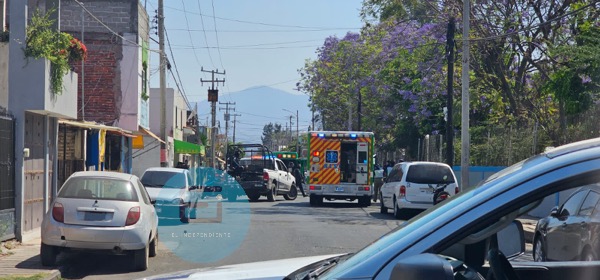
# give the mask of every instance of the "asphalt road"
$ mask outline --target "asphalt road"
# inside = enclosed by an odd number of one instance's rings
[[[280,197],[274,202],[269,202],[263,197],[260,201],[252,203],[242,202],[235,203],[236,208],[224,208],[222,215],[224,220],[234,219],[242,224],[247,223],[247,228],[226,227],[217,229],[211,228],[214,235],[206,235],[206,225],[197,223],[202,217],[186,226],[163,227],[158,253],[156,257],[150,258],[148,270],[141,272],[132,272],[130,258],[126,256],[104,255],[79,252],[62,253],[57,260],[63,279],[137,279],[152,275],[196,268],[314,255],[321,255],[356,251],[372,242],[399,225],[403,221],[395,220],[391,214],[379,214],[379,203],[374,203],[371,207],[362,208],[355,202],[326,202],[322,207],[309,207],[308,198],[300,197],[293,201],[287,201]],[[171,238],[176,236],[180,238],[184,235],[189,238],[183,241]]]

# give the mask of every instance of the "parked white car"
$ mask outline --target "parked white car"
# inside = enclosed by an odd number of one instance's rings
[[[57,256],[62,250],[71,249],[96,250],[118,254],[130,254],[135,270],[146,270],[148,266],[148,257],[156,257],[158,242],[158,218],[149,196],[137,176],[123,173],[103,171],[83,171],[72,174],[63,185],[45,216],[42,223],[41,237],[42,241],[40,252],[42,265],[51,266],[55,264]]]
[[[380,209],[381,213],[387,213],[388,209],[393,209],[394,216],[399,219],[404,217],[403,212],[407,209],[415,209],[424,210],[433,206],[434,189],[443,188],[451,196],[456,195],[459,191],[455,175],[449,165],[443,163],[433,162],[403,162],[395,165],[392,170],[388,175],[382,187],[379,195],[381,200]]]
[[[178,168],[154,167],[146,170],[142,176],[141,181],[151,198],[155,203],[156,210],[160,218],[177,218],[184,223],[188,223],[190,218],[195,212],[190,209],[195,209],[195,205],[202,196],[202,190],[194,183],[189,170]]]

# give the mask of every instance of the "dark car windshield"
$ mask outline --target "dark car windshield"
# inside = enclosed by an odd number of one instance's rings
[[[429,184],[439,184],[454,183],[454,177],[450,168],[440,165],[428,165],[416,164],[409,167],[406,180],[407,182]]]
[[[76,177],[68,180],[58,193],[58,197],[65,198],[75,198],[88,199],[109,200],[132,201],[138,201],[138,198],[134,188],[128,181],[108,178],[92,177]]]
[[[186,178],[185,174],[179,172],[163,171],[148,171],[144,173],[141,179],[142,184],[147,187],[160,188],[185,188],[186,184]]]

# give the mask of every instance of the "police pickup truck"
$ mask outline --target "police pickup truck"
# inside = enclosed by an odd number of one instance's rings
[[[281,195],[287,200],[293,200],[297,198],[297,189],[295,179],[292,173],[280,159],[276,158],[266,146],[259,144],[240,144],[229,146],[227,155],[228,161],[228,174],[235,178],[244,191],[250,201],[256,201],[262,196],[266,196],[269,202],[275,201],[276,196]]]

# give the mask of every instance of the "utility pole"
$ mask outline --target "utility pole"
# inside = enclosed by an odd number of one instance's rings
[[[235,141],[236,123],[237,121],[236,117],[238,116],[241,116],[241,114],[232,114],[230,115],[234,117],[233,126],[233,137],[232,142],[233,144],[237,143]]]
[[[230,114],[229,111],[230,109],[234,111],[235,111],[235,108],[231,108],[228,106],[233,105],[235,105],[235,102],[228,102],[224,103],[218,103],[227,106],[224,108],[220,108],[220,110],[221,110],[225,109],[226,113],[225,111],[224,118],[226,127],[225,140],[225,150],[227,154],[228,148],[228,126],[230,118]]]
[[[195,106],[195,110],[194,112],[195,116],[193,117],[193,121],[195,121],[196,135],[197,144],[200,146],[202,146],[202,140],[200,136],[200,125],[198,111],[198,104],[196,101]],[[196,166],[199,167],[201,163],[201,155],[199,152],[197,158]]]
[[[208,101],[211,102],[211,114],[212,118],[211,127],[211,158],[210,167],[215,168],[215,162],[216,154],[215,156],[216,134],[216,104],[218,101],[218,89],[215,88],[215,83],[222,82],[224,85],[225,79],[215,79],[215,74],[219,74],[224,75],[226,71],[220,72],[217,70],[206,71],[202,67],[200,71],[210,73],[212,74],[211,80],[206,80],[200,79],[202,84],[206,82],[211,82],[211,87],[208,91]]]
[[[469,162],[470,153],[469,116],[469,105],[470,101],[469,90],[469,63],[470,57],[469,42],[470,24],[469,26],[470,14],[470,0],[465,0],[463,4],[463,40],[462,63],[462,93],[461,128],[461,183],[460,188],[469,188]]]
[[[447,48],[446,46],[447,57],[448,71],[447,82],[446,125],[446,163],[451,166],[453,166],[454,160],[453,137],[454,139],[453,122],[453,89],[454,71],[455,31],[455,19],[451,16],[449,20],[447,34]]]
[[[299,155],[300,153],[300,149],[299,145],[300,141],[299,136],[299,125],[298,110],[296,110],[296,122],[297,126],[296,133],[296,151]]]
[[[166,95],[165,91],[166,85],[166,61],[164,41],[164,13],[163,0],[158,0],[158,22],[159,44],[159,54],[160,58],[159,63],[160,94],[161,105],[160,116],[160,122],[161,138],[165,141],[161,143],[161,153],[160,157],[161,167],[168,167],[167,152],[168,138],[166,126]]]
[[[84,59],[81,59],[81,102],[82,120],[85,121],[85,68]],[[85,44],[84,38],[85,24],[85,11],[83,7],[83,2],[79,4],[82,5],[81,18],[82,29],[81,30],[81,40],[82,44]]]

